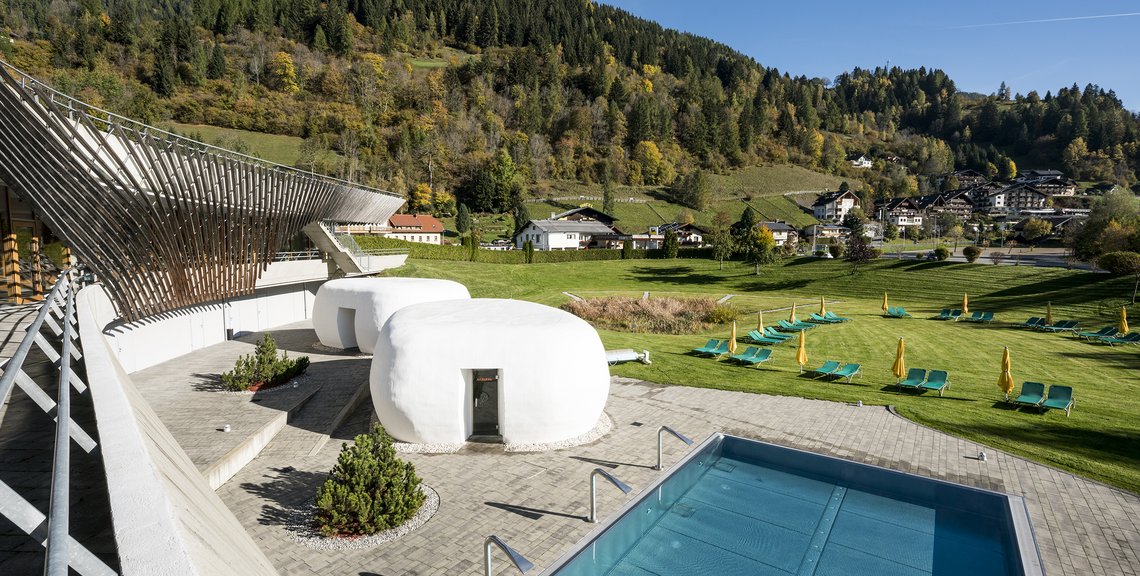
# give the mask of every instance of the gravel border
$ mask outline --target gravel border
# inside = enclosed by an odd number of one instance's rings
[[[529,443],[507,444],[502,445],[505,452],[541,452],[561,449],[590,443],[598,440],[610,432],[613,428],[613,420],[603,411],[594,428],[576,437],[560,441],[547,443]],[[399,442],[394,442],[394,448],[399,453],[430,454],[436,454],[455,453],[465,448],[469,443],[449,443],[423,444]],[[479,444],[484,447],[488,444]]]
[[[198,385],[197,391],[235,396],[252,396],[256,395],[261,396],[271,395],[293,389],[308,385],[311,379],[307,372],[292,379],[284,384],[263,390],[253,391],[249,390],[241,391],[237,391],[225,389],[220,379],[213,383],[206,385]]]
[[[561,441],[546,443],[529,443],[509,444],[505,445],[505,452],[541,452],[577,446],[590,443],[598,440],[611,431],[613,427],[613,420],[603,411],[594,428],[578,436]]]
[[[326,346],[318,342],[312,343],[312,349],[325,355],[330,355],[354,357],[371,357],[372,354],[365,353],[356,348],[345,349]]]
[[[426,484],[420,484],[420,490],[425,494],[425,501],[414,516],[399,526],[367,536],[355,537],[325,537],[314,528],[315,506],[311,504],[291,510],[287,520],[286,528],[293,542],[318,551],[340,551],[368,549],[384,543],[393,541],[408,534],[422,526],[433,517],[439,508],[440,500],[438,493],[431,487]]]

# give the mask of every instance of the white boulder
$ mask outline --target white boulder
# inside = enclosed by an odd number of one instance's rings
[[[374,352],[370,377],[372,400],[380,421],[394,438],[410,443],[453,444],[465,442],[473,433],[475,413],[473,372],[497,371],[497,431],[505,444],[550,443],[574,438],[591,430],[599,420],[609,392],[609,375],[604,347],[595,329],[589,323],[565,311],[531,302],[497,299],[467,299],[410,305],[394,313],[382,330]],[[480,421],[485,423],[487,405],[483,405]]]
[[[381,329],[393,313],[408,305],[441,300],[469,299],[470,295],[463,284],[447,280],[412,278],[346,278],[327,281],[318,289],[313,306],[312,323],[317,336],[322,345],[341,349],[357,347],[364,353],[372,353]]]

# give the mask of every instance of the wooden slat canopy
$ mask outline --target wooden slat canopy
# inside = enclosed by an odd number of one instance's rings
[[[400,196],[264,161],[208,145],[106,112],[57,92],[0,61],[0,177],[18,193],[87,266],[102,278],[120,314],[129,321],[183,307],[253,293],[255,282],[278,251],[308,223],[319,220],[384,223],[405,201]]]

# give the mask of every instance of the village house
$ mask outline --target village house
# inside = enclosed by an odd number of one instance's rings
[[[444,228],[441,221],[429,215],[417,214],[395,214],[390,217],[386,229],[382,233],[385,237],[413,242],[441,245]]]
[[[830,192],[820,195],[812,205],[812,212],[816,219],[822,221],[838,222],[842,221],[851,209],[860,206],[860,200],[858,195],[851,190]]]
[[[971,169],[964,169],[955,171],[949,174],[947,178],[951,176],[957,179],[961,188],[966,188],[983,184],[989,181],[986,175]]]
[[[840,225],[818,224],[802,228],[799,232],[799,238],[806,240],[811,240],[813,247],[818,249],[818,244],[822,242],[838,242],[846,240],[850,236],[851,230],[848,228]]]
[[[799,236],[797,230],[786,222],[777,220],[778,221],[767,221],[758,223],[758,226],[763,226],[768,228],[772,233],[777,246],[782,246],[786,244],[797,245]]]
[[[555,214],[552,213],[549,220],[566,221],[596,221],[601,223],[608,227],[617,234],[622,234],[615,224],[617,218],[588,206],[583,206]]]
[[[919,227],[923,224],[924,210],[917,198],[893,198],[885,200],[882,204],[882,214],[886,221],[902,230],[908,227]]]
[[[1077,189],[1077,185],[1076,181],[1067,177],[1063,175],[1051,175],[1037,176],[1021,175],[1015,182],[1022,183],[1031,185],[1039,191],[1052,196],[1075,196]],[[1053,173],[1058,171],[1033,171],[1034,173],[1038,172]]]
[[[915,199],[922,210],[930,217],[944,213],[952,213],[961,221],[967,220],[974,210],[975,205],[971,197],[969,189],[958,189],[919,197]]]
[[[979,209],[989,213],[998,213],[1017,214],[1024,210],[1043,209],[1048,205],[1049,196],[1031,185],[1023,183],[1016,183],[992,192],[986,195],[979,204]]]
[[[660,235],[663,237],[666,232],[672,232],[676,235],[679,245],[684,246],[698,247],[705,245],[705,238],[709,235],[709,231],[694,224],[690,223],[685,224],[674,222],[672,223],[649,227],[650,235]]]
[[[851,166],[858,168],[868,169],[872,167],[873,163],[871,159],[865,155],[856,153],[847,155],[847,160]]]
[[[535,250],[576,250],[588,248],[596,237],[611,237],[615,235],[613,230],[599,221],[593,220],[531,220],[514,238],[515,248],[522,249],[525,242],[530,241]]]

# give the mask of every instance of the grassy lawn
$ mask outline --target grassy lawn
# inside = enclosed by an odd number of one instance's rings
[[[852,189],[859,189],[862,183],[858,180],[820,173],[790,164],[744,167],[724,175],[714,174],[709,175],[710,187],[714,192],[735,196],[760,196],[781,195],[787,192],[837,190],[842,182],[846,180]]]
[[[1043,313],[1046,300],[1053,303],[1055,319],[1074,319],[1092,330],[1115,322],[1117,311],[1132,289],[1128,281],[1090,272],[938,262],[880,261],[853,275],[845,262],[804,258],[771,267],[758,276],[740,263],[727,263],[721,271],[716,262],[700,260],[645,260],[523,265],[509,265],[413,260],[395,274],[455,279],[468,286],[473,296],[519,298],[556,306],[566,301],[563,290],[585,297],[642,294],[718,297],[734,293],[731,304],[739,310],[741,334],[754,325],[757,309],[774,310],[798,302],[802,317],[817,309],[821,294],[830,300],[829,309],[855,321],[812,329],[806,341],[810,367],[829,359],[863,364],[863,375],[852,384],[820,381],[800,376],[792,344],[777,345],[772,361],[759,368],[744,368],[686,353],[711,337],[727,337],[728,325],[687,337],[600,331],[606,348],[650,349],[653,365],[627,364],[612,368],[614,374],[664,383],[893,406],[913,421],[1140,493],[1140,348],[1094,345],[1070,337],[1016,329],[1011,324]],[[1076,405],[1070,418],[1055,410],[1045,414],[1006,407],[996,383],[1002,346],[1010,347],[1017,387],[1026,380],[1073,385]],[[907,339],[907,366],[949,370],[952,383],[945,396],[895,391],[890,370],[898,337]],[[941,308],[960,307],[963,290],[970,292],[970,309],[996,311],[998,321],[989,326],[928,320]],[[905,306],[916,318],[902,320],[882,318],[880,308],[883,291],[890,293],[891,305]],[[767,324],[787,317],[787,311],[766,313]]]
[[[293,166],[300,157],[300,148],[303,140],[298,137],[270,134],[204,125],[168,122],[166,126],[181,135],[197,139],[206,143],[233,149],[235,142],[241,142],[245,153],[282,165]]]

